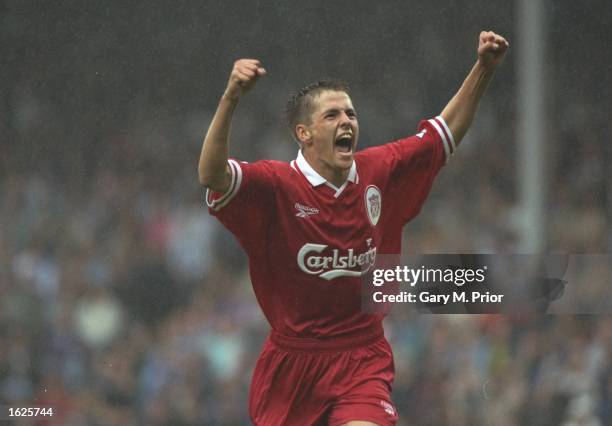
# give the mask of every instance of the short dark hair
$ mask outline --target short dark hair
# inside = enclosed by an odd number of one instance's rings
[[[286,122],[293,137],[297,140],[297,136],[295,133],[295,127],[300,123],[309,123],[314,109],[314,98],[323,92],[328,90],[345,92],[348,95],[350,95],[348,83],[337,79],[325,79],[309,85],[303,88],[297,92],[291,95],[287,104],[285,113],[286,115]]]

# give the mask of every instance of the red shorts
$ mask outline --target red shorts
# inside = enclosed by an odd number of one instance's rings
[[[351,338],[322,342],[317,339],[289,338],[272,331],[257,362],[252,380],[249,399],[249,413],[254,424],[258,426],[297,425],[301,426],[320,425],[338,426],[352,420],[361,420],[373,422],[381,426],[395,425],[398,417],[390,398],[391,388],[394,377],[394,369],[392,351],[380,328],[375,332]]]

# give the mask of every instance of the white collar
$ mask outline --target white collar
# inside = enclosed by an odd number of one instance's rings
[[[296,165],[309,182],[314,187],[324,184],[326,184],[336,191],[336,198],[346,186],[347,182],[358,183],[358,176],[356,168],[356,162],[353,161],[347,177],[347,181],[339,188],[329,182],[312,168],[312,167],[304,157],[301,150],[299,150],[296,160],[293,161],[291,165],[295,168]]]

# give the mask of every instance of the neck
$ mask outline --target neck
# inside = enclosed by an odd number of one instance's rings
[[[349,170],[333,170],[327,175],[316,169],[314,169],[329,182],[338,188],[342,186],[346,182],[348,178]]]
[[[336,187],[340,187],[347,181],[350,169],[342,169],[334,168],[324,161],[316,157],[309,152],[305,152],[302,149],[302,154],[310,166],[320,175]]]

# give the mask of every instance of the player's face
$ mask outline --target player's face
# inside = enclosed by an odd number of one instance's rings
[[[310,128],[312,144],[309,148],[313,150],[319,166],[334,172],[348,172],[353,162],[353,157],[358,142],[359,130],[357,116],[349,95],[342,91],[324,91],[315,98],[315,109],[312,115]]]

